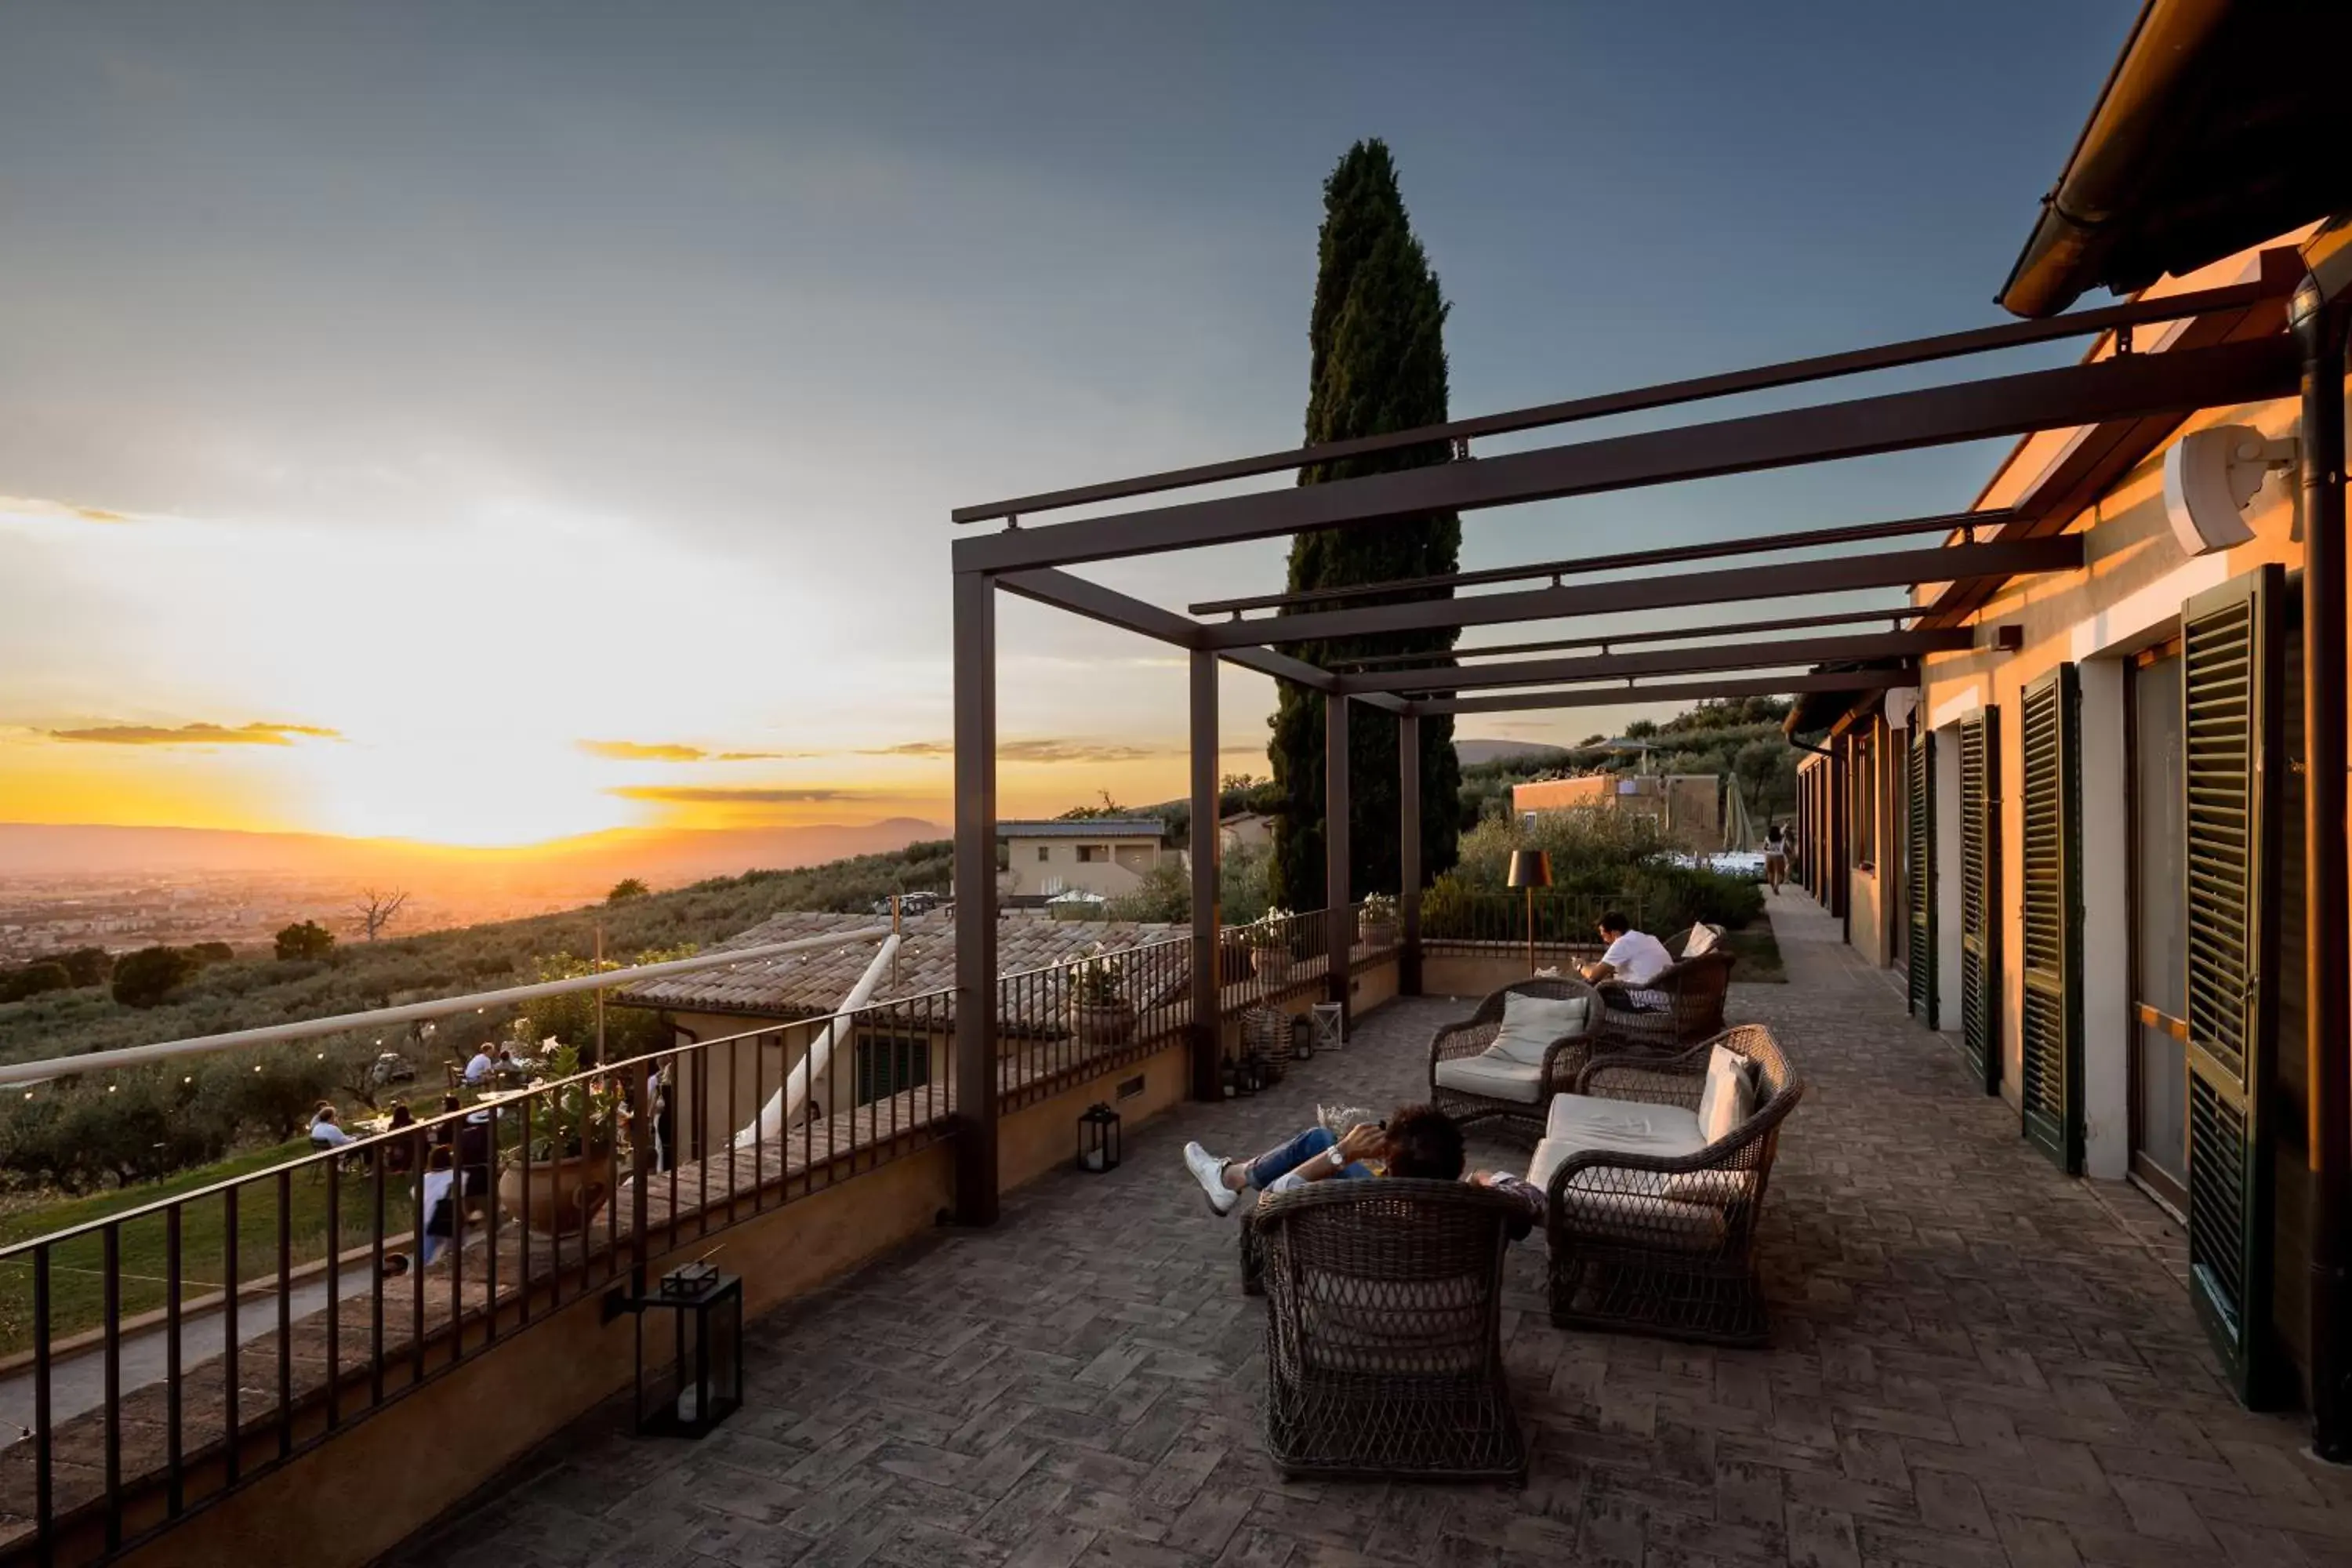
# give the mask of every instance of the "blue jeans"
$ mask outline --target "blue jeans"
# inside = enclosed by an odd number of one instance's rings
[[[1304,1131],[1284,1143],[1248,1163],[1246,1169],[1249,1187],[1263,1192],[1276,1189],[1278,1184],[1310,1161],[1321,1158],[1339,1141],[1334,1133],[1318,1126]],[[1360,1163],[1348,1164],[1339,1174],[1349,1179],[1369,1178],[1372,1173]]]

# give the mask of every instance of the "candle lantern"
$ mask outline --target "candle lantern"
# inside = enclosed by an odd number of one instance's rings
[[[1097,1101],[1078,1117],[1076,1169],[1091,1173],[1103,1173],[1118,1167],[1121,1160],[1120,1117],[1109,1105]]]
[[[742,1295],[740,1277],[723,1275],[707,1261],[686,1265],[662,1277],[656,1289],[624,1304],[636,1315],[636,1429],[641,1433],[699,1438],[742,1405],[743,1364],[741,1351]]]

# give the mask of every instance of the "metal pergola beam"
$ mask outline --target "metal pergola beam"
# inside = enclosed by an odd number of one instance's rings
[[[1589,680],[1796,666],[1872,662],[1891,659],[1915,660],[1929,653],[1966,651],[1979,645],[1975,628],[1965,627],[1832,637],[1756,641],[1731,645],[1568,658],[1536,659],[1505,664],[1342,677],[1341,690],[1352,696],[1371,692],[1455,691],[1488,687],[1552,685]]]
[[[1413,702],[1412,710],[1416,716],[1532,710],[1568,708],[1695,701],[1704,700],[1780,696],[1811,691],[1852,691],[1857,693],[1890,689],[1917,682],[1915,667],[1877,670],[1817,673],[1769,679],[1686,682],[1671,685],[1612,687],[1566,691],[1516,692],[1493,696],[1425,700]]]
[[[2126,355],[2088,363],[1607,438],[1472,461],[1459,461],[1352,479],[1192,502],[1039,528],[1013,529],[954,542],[955,569],[998,573],[1220,544],[1331,528],[1360,527],[1447,510],[1467,510],[2028,433],[2147,415],[2177,414],[2282,396],[2297,386],[2300,358],[2292,342],[2274,337],[2181,353]]]
[[[1758,535],[1388,582],[1373,584],[1347,585],[1199,603],[1188,606],[1193,616],[1236,615],[1248,611],[1319,604],[1426,590],[1454,591],[1462,588],[1549,577],[1556,583],[1560,577],[1884,540],[1922,534],[1997,530],[2018,514],[2005,510],[1941,514],[1885,521]]]
[[[1899,629],[1902,621],[1926,615],[1927,605],[1896,605],[1880,609],[1858,610],[1693,627],[1667,627],[1590,635],[1579,637],[1418,652],[1368,656],[1334,661],[1332,668],[1343,673],[1409,666],[1431,667],[1432,661],[1493,658],[1576,649],[1645,644],[1884,621]]]
[[[2295,278],[2278,279],[2266,270],[2256,281],[2133,301],[2040,321],[2012,322],[1574,399],[1362,438],[1294,448],[955,509],[950,518],[958,525],[991,521],[1289,470],[1376,453],[1510,433],[1782,387],[2220,312],[2237,311],[2291,293]]]
[[[2077,569],[2082,563],[2083,537],[2073,534],[2022,541],[1989,542],[1598,584],[1519,591],[1337,611],[1310,612],[1203,626],[1202,646],[1221,648],[1372,636],[1389,633],[1683,607],[1954,581],[1979,575],[2022,575]]]

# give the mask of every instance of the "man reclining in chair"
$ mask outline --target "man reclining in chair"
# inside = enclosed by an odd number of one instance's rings
[[[1183,1148],[1185,1164],[1203,1189],[1214,1214],[1229,1215],[1245,1190],[1272,1194],[1326,1179],[1367,1179],[1376,1174],[1443,1181],[1466,1179],[1517,1197],[1528,1213],[1510,1226],[1513,1240],[1543,1223],[1543,1192],[1507,1172],[1472,1172],[1465,1179],[1462,1134],[1450,1118],[1428,1104],[1399,1107],[1385,1122],[1359,1122],[1339,1136],[1319,1126],[1307,1129],[1251,1161],[1238,1161],[1213,1156],[1195,1142]]]
[[[1631,1012],[1662,1011],[1671,1005],[1664,994],[1648,989],[1651,982],[1674,964],[1672,954],[1654,936],[1632,930],[1626,916],[1612,910],[1600,918],[1598,928],[1607,946],[1601,958],[1579,967],[1583,978],[1599,987],[1605,1004]]]

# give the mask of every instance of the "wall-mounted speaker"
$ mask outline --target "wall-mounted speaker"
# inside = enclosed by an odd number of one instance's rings
[[[2183,552],[2193,556],[2242,545],[2255,537],[2242,512],[2273,470],[2292,467],[2297,460],[2297,443],[2292,438],[2273,440],[2250,426],[2226,425],[2197,431],[2179,439],[2166,453],[2163,464],[2164,495],[2168,520]]]

